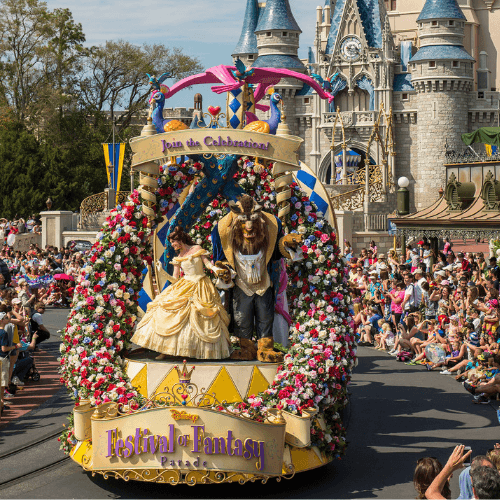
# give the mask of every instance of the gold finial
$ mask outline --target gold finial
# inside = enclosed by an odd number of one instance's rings
[[[284,110],[283,101],[281,101],[281,120],[277,127],[276,134],[278,136],[284,136],[291,135],[290,129],[289,128],[286,122],[286,114]]]

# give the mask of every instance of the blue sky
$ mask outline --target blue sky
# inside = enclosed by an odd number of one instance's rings
[[[164,0],[160,2],[151,0],[134,1],[130,0],[46,0],[49,9],[60,8],[68,8],[72,11],[75,21],[81,23],[89,45],[96,45],[109,40],[123,39],[136,44],[159,42],[169,46],[182,48],[186,54],[197,57],[205,68],[232,63],[231,54],[238,41],[241,30],[246,0],[219,0],[215,2],[207,0],[190,0],[182,2],[178,0]],[[321,0],[290,0],[291,8],[302,31],[299,57],[303,58],[307,57],[307,47],[312,45],[315,31],[316,6],[325,3]],[[225,97],[218,96],[210,91],[208,86],[200,86],[195,90],[186,90],[173,97],[166,105],[173,107],[192,107],[194,92],[202,92],[204,99],[204,110],[209,104],[225,106]]]

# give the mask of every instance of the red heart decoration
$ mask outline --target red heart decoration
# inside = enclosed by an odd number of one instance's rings
[[[215,117],[220,113],[221,109],[221,107],[219,106],[209,106],[208,108],[208,112],[213,116]]]
[[[182,393],[181,398],[185,400],[186,398],[187,400],[188,395],[184,394],[183,395]]]

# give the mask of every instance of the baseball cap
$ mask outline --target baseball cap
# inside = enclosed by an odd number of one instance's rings
[[[435,274],[443,277],[446,277],[446,273],[444,271],[440,270],[435,273]]]
[[[0,321],[2,321],[7,315],[8,314],[4,312],[0,312]]]

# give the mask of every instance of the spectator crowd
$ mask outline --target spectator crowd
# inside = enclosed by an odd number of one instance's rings
[[[10,221],[4,218],[0,218],[0,241],[5,241],[9,235],[13,235],[26,233],[30,233],[41,234],[41,226],[40,219],[34,215],[31,215],[26,221],[22,218],[15,218],[14,220]]]
[[[22,390],[26,379],[38,380],[40,377],[35,364],[39,344],[49,338],[50,334],[43,321],[43,315],[46,307],[70,307],[76,279],[89,251],[78,251],[78,246],[73,243],[64,249],[50,246],[43,250],[33,243],[27,252],[14,251],[10,246],[4,245],[0,253],[0,416],[6,406],[15,403],[15,395],[18,390]],[[4,222],[0,227],[5,242],[8,238],[7,227],[16,227],[9,223]]]
[[[473,396],[474,403],[486,404],[500,394],[499,313],[499,281],[500,273],[496,257],[486,258],[483,253],[455,253],[450,242],[445,239],[443,250],[433,251],[429,242],[425,239],[406,246],[404,255],[398,256],[393,249],[386,255],[378,252],[374,242],[358,256],[354,256],[349,242],[345,242],[344,254],[351,268],[349,275],[353,320],[359,345],[373,347],[411,365],[419,365],[428,370],[440,370],[442,375],[453,375]]]

